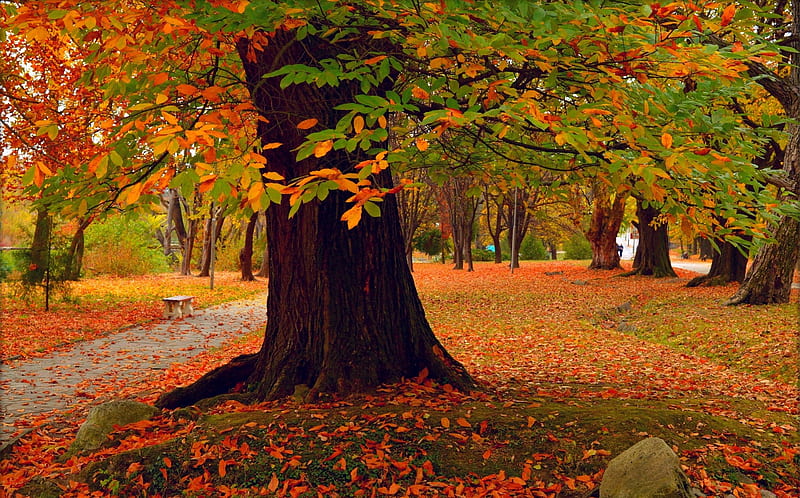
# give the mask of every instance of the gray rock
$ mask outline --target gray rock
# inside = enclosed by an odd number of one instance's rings
[[[777,495],[767,490],[759,490],[761,497],[762,498],[777,498]]]
[[[639,442],[613,459],[609,464],[604,474],[600,487],[600,498],[693,498],[688,480],[681,468],[678,457],[661,438],[649,438]]]
[[[630,301],[626,301],[626,302],[619,305],[614,308],[615,313],[626,313],[632,310],[632,305]]]
[[[582,286],[588,285],[588,282],[583,280],[575,280],[571,282],[572,284]]]
[[[71,445],[65,456],[68,457],[73,455],[92,451],[100,447],[115,426],[122,426],[148,419],[160,411],[151,405],[128,400],[116,400],[96,406],[90,410],[86,420],[79,429],[75,440]]]

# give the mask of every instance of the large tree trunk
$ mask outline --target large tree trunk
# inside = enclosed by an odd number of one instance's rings
[[[239,259],[242,281],[254,281],[255,277],[253,273],[252,254],[253,256],[253,241],[256,223],[259,213],[257,212],[252,214],[246,227],[243,247],[240,251],[239,255]]]
[[[585,233],[592,249],[592,260],[588,269],[612,270],[621,268],[617,242],[616,237],[622,223],[627,195],[616,193],[612,196],[606,187],[598,185],[593,190],[594,197],[591,221],[589,230]]]
[[[774,234],[775,243],[762,246],[753,260],[750,270],[737,292],[726,302],[730,305],[745,304],[777,304],[789,302],[794,270],[800,256],[800,221],[784,215],[779,221]],[[792,185],[789,195],[796,196],[800,195],[800,126],[791,123],[787,129],[789,137],[784,156],[784,168]],[[794,117],[800,115],[800,109],[795,109]]]
[[[314,399],[318,393],[348,393],[368,390],[381,384],[419,375],[422,371],[432,378],[466,389],[474,385],[466,370],[445,351],[429,327],[405,259],[395,198],[385,197],[380,218],[365,217],[350,231],[340,219],[351,193],[332,192],[324,202],[308,202],[290,219],[288,201],[268,208],[267,234],[270,251],[270,272],[265,339],[247,378],[247,389],[260,399],[272,399],[290,394],[300,385],[308,386],[307,400]],[[281,142],[282,147],[263,151],[269,169],[291,179],[321,168],[339,168],[346,171],[365,157],[334,150],[319,159],[311,158],[296,163],[293,150],[303,141],[305,132],[295,127],[301,120],[315,118],[325,126],[333,127],[343,114],[333,109],[359,91],[359,83],[343,83],[335,88],[299,84],[280,89],[280,77],[263,79],[263,75],[285,64],[311,62],[310,57],[334,57],[340,48],[310,37],[297,42],[291,32],[277,31],[261,52],[244,38],[237,42],[254,102],[265,120],[257,123],[261,143]],[[380,187],[390,187],[391,175],[387,170],[371,178]],[[191,397],[176,404],[192,403]]]
[[[719,245],[719,250],[714,250],[712,256],[712,263],[708,274],[695,277],[686,284],[687,287],[725,285],[731,282],[742,282],[745,277],[748,260],[747,256],[731,243],[726,241],[721,241]]]
[[[637,212],[639,236],[639,241],[633,263],[633,270],[625,275],[651,275],[657,278],[677,276],[672,267],[669,255],[669,246],[668,227],[667,223],[657,221],[660,214],[660,210],[651,205],[644,207],[642,201],[637,199]]]
[[[750,270],[739,289],[726,303],[730,305],[743,304],[777,304],[789,302],[794,270],[800,255],[800,222],[789,217],[782,217],[775,233],[775,238],[778,242],[762,246],[753,261]]]

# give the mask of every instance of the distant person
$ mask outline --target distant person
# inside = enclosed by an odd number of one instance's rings
[[[624,248],[622,244],[617,244],[617,249],[618,255],[621,259],[623,252]]]

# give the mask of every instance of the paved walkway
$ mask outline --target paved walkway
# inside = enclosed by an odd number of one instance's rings
[[[129,380],[139,379],[177,363],[184,362],[202,352],[256,329],[263,328],[266,320],[266,295],[254,299],[230,303],[195,311],[194,316],[171,320],[162,320],[124,330],[98,339],[81,342],[43,357],[22,360],[0,365],[0,444],[6,441],[34,415],[55,410],[66,410],[98,395],[97,387],[112,385],[124,386]]]

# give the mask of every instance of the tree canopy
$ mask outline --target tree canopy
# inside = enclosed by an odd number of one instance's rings
[[[670,219],[711,234],[767,236],[767,220],[779,206],[764,187],[765,173],[751,163],[765,141],[762,130],[746,125],[732,102],[754,90],[746,73],[753,64],[778,65],[778,54],[762,43],[713,44],[711,37],[751,29],[752,6],[712,3],[631,4],[614,2],[507,2],[224,2],[49,2],[4,3],[4,61],[3,129],[15,152],[6,154],[4,170],[24,169],[29,192],[78,215],[98,206],[155,202],[155,196],[168,185],[188,191],[196,186],[231,209],[259,210],[287,195],[295,211],[303,202],[326,199],[332,189],[352,193],[342,219],[354,227],[364,212],[375,217],[388,190],[377,187],[369,177],[391,165],[397,171],[424,160],[435,179],[453,175],[453,164],[469,164],[469,173],[508,178],[544,178],[553,192],[590,177],[658,204]],[[321,158],[333,150],[361,151],[367,156],[346,168],[320,168],[300,177],[284,178],[267,167],[263,150],[288,146],[280,143],[255,144],[254,128],[260,118],[247,96],[235,43],[246,37],[250,59],[281,31],[291,32],[299,45],[312,40],[336,48],[329,56],[311,54],[301,62],[273,67],[269,77],[281,77],[280,88],[303,84],[334,88],[355,80],[359,89],[337,108],[345,113],[333,126],[314,119],[286,119],[304,133],[305,142],[292,151],[296,159]]]

